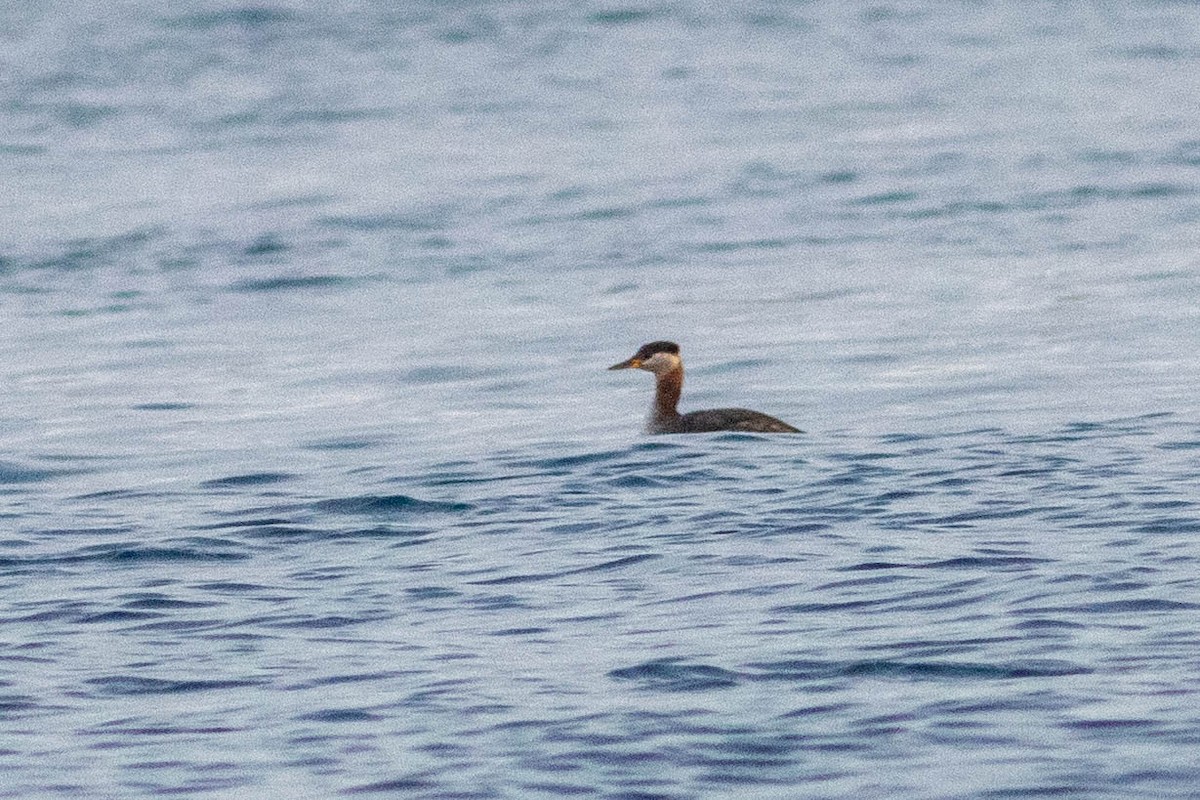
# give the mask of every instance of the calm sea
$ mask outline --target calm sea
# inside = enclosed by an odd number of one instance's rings
[[[411,798],[1200,798],[1200,6],[1191,3],[891,2],[315,2],[13,2],[0,8],[0,797]],[[650,376],[604,370],[648,340],[678,340],[690,367],[684,409],[751,406],[808,430],[805,436],[642,437]]]

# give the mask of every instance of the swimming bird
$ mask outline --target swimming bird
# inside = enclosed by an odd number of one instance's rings
[[[682,388],[684,373],[679,344],[667,341],[656,341],[644,345],[629,359],[609,367],[609,370],[640,369],[654,373],[656,381],[656,394],[645,432],[652,434],[683,433],[698,433],[726,431],[789,433],[803,433],[799,429],[766,414],[741,408],[712,409],[680,414],[677,407]]]

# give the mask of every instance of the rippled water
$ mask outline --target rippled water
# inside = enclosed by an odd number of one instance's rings
[[[1197,797],[1200,691],[1200,358],[1200,6],[1162,2],[1126,8],[1016,3],[981,4],[415,3],[396,10],[353,3],[6,4],[0,29],[0,516],[0,797],[741,797]],[[640,437],[650,378],[603,369],[657,337],[679,340],[690,368],[684,408],[754,407],[807,429],[807,436]]]

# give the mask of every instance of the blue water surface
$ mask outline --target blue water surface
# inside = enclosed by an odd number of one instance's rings
[[[644,2],[123,2],[31,0],[0,12],[0,797],[811,798],[1196,798],[1200,793],[1200,9],[1192,4]],[[661,337],[680,341],[689,371],[683,407],[751,406],[808,430],[807,435],[640,436],[652,380],[604,368]]]

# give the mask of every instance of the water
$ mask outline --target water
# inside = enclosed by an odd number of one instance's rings
[[[593,3],[278,3],[6,3],[0,12],[0,403],[0,797],[912,797],[1199,797],[1200,503],[1200,268],[1200,8],[1189,4],[625,4]],[[603,369],[657,337],[681,341],[689,367],[684,409],[744,404],[806,428],[807,436],[639,437],[650,378]]]

